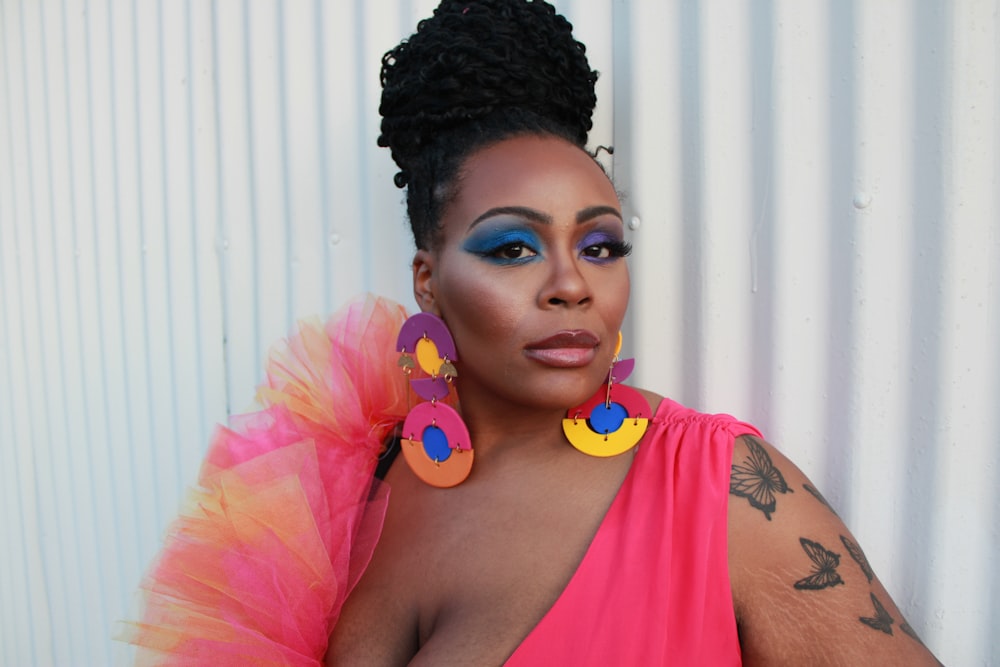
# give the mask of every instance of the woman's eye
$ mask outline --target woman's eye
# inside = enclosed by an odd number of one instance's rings
[[[522,243],[512,243],[499,247],[491,255],[500,259],[512,260],[528,258],[537,254],[534,250]]]
[[[488,228],[471,236],[464,244],[465,250],[487,261],[503,265],[515,265],[533,261],[541,255],[541,241],[533,231],[519,228],[511,230]]]
[[[611,257],[611,249],[605,245],[591,245],[583,249],[583,255],[587,257],[599,259],[606,259]]]
[[[612,240],[596,243],[585,245],[581,251],[582,256],[589,259],[602,260],[613,260],[619,258],[628,256],[631,251],[631,245],[624,241]]]

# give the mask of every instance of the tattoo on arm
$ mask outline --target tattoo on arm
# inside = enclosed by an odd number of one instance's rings
[[[895,621],[878,599],[873,592],[869,594],[875,610],[875,617],[859,617],[859,620],[870,627],[889,635],[893,634],[891,626]]]
[[[730,493],[747,499],[751,506],[762,511],[769,521],[776,506],[775,493],[789,493],[793,491],[787,484],[782,474],[774,465],[770,457],[757,438],[750,436],[743,436],[750,453],[740,464],[733,464],[731,470]]]
[[[874,573],[865,555],[859,545],[841,534],[840,538],[845,547],[852,558],[858,565],[867,579],[870,584],[874,577]]]
[[[803,488],[825,506],[836,516],[839,516],[832,506],[816,488],[809,484],[803,484]]]
[[[794,583],[794,588],[801,590],[819,590],[844,583],[836,569],[840,562],[840,555],[827,549],[820,544],[802,537],[799,542],[812,562],[813,568],[810,575],[799,580]]]

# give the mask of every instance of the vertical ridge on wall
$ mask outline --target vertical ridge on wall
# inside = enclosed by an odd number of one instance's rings
[[[741,139],[754,131],[756,120],[752,114],[731,114],[729,109],[752,107],[754,88],[748,56],[753,46],[752,11],[748,5],[739,9],[720,3],[700,4],[697,38],[700,62],[692,72],[690,96],[700,98],[686,120],[698,142],[690,147],[685,173],[698,172],[697,180],[685,187],[685,197],[697,198],[696,208],[685,207],[684,222],[689,244],[686,275],[697,276],[698,284],[685,291],[698,326],[684,328],[692,367],[685,371],[685,376],[697,376],[697,387],[689,400],[704,405],[714,403],[736,414],[749,414],[750,394],[743,383],[732,380],[751,376],[753,342],[746,326],[733,324],[751,322],[755,315],[752,302],[742,296],[755,293],[758,267],[754,265],[754,228],[760,219],[754,206],[752,182],[746,175],[753,172],[753,146]]]
[[[28,567],[11,573],[11,578],[17,581],[19,592],[27,598],[27,618],[15,619],[19,630],[31,638],[31,643],[22,654],[25,659],[36,660],[36,648],[41,643],[46,651],[49,647],[46,636],[38,637],[31,620],[36,617],[43,618],[47,610],[38,611],[38,606],[45,601],[44,573],[40,571],[41,555],[36,537],[30,529],[33,510],[35,472],[33,462],[33,452],[15,449],[11,458],[15,475],[12,486],[16,493],[13,505],[19,513],[11,517],[17,527],[10,544],[18,546],[13,550]],[[16,280],[12,280],[12,293],[6,298],[16,300],[6,332],[13,357],[9,368],[17,376],[23,376],[25,363],[31,358],[25,333],[25,322],[28,318],[23,292]],[[15,189],[20,185],[22,196],[12,197],[11,208],[14,215],[21,214],[31,218],[33,192],[31,180],[33,174],[29,150],[26,157],[22,164],[21,183],[16,183],[17,171],[12,164],[11,174]],[[16,227],[3,245],[11,248],[3,262],[14,269],[14,276],[23,275],[22,262],[25,253],[20,231]],[[9,96],[13,89],[20,88],[22,105],[21,122],[27,125],[27,96],[23,92],[27,83],[24,74],[24,43],[20,42],[22,73],[20,82],[10,80],[17,74],[13,67],[8,66],[4,82],[4,90]],[[12,394],[11,414],[31,414],[39,404],[30,394],[18,396]],[[13,436],[19,442],[35,440],[34,428],[18,430],[16,421]],[[8,97],[8,123],[16,122],[17,110],[12,102],[17,98]],[[5,42],[5,61],[11,64],[14,47]],[[15,137],[13,131],[8,131],[10,150],[14,151]],[[10,18],[6,13],[0,19],[6,25]],[[19,138],[30,142],[30,135],[26,133]]]
[[[369,78],[364,76],[367,63],[372,61],[371,56],[376,54],[371,45],[378,43],[377,32],[382,23],[376,19],[372,4],[366,2],[363,6],[359,3],[354,14],[356,40],[355,51],[356,57],[353,82],[354,89],[360,93],[357,97],[353,124],[362,131],[357,133],[355,149],[362,156],[359,171],[359,190],[362,194],[357,219],[361,221],[375,220],[380,212],[378,202],[371,197],[373,188],[372,177],[373,165],[363,137],[372,135],[374,128],[368,112],[376,95],[373,84]],[[360,226],[360,249],[366,255],[372,252],[373,240],[370,227],[362,222]],[[365,289],[374,289],[373,267],[363,262],[359,267]]]
[[[257,278],[251,271],[254,265],[253,248],[245,239],[253,236],[254,204],[250,192],[253,179],[253,160],[250,128],[252,111],[245,102],[248,76],[244,71],[247,61],[245,57],[246,19],[241,9],[244,4],[229,0],[212,4],[212,22],[213,64],[215,68],[218,165],[220,176],[220,218],[217,222],[222,237],[218,239],[220,262],[225,270],[225,279],[219,290],[223,305],[224,357],[226,361],[227,413],[244,410],[246,398],[234,399],[238,392],[244,392],[245,366],[258,358],[261,342],[255,321],[238,322],[235,313],[255,310],[258,291]],[[226,289],[228,284],[243,285],[241,290]]]
[[[685,100],[680,93],[685,83],[681,67],[659,67],[647,54],[660,52],[667,61],[680,62],[683,46],[679,4],[646,2],[615,5],[614,38],[616,44],[614,102],[617,110],[614,127],[616,144],[615,167],[616,187],[624,192],[623,211],[625,219],[638,227],[631,236],[636,242],[634,251],[631,314],[636,355],[640,350],[655,351],[655,363],[645,362],[637,368],[635,383],[650,386],[654,372],[678,400],[688,400],[690,396],[682,395],[685,342],[674,335],[675,324],[684,320],[683,300],[682,239],[678,201],[682,202],[684,173],[680,165],[683,154],[684,133],[677,123],[657,122],[662,118],[683,118]],[[641,280],[645,262],[658,263],[661,268],[657,282]],[[656,301],[658,307],[644,309],[641,317],[636,316],[637,304],[648,304]]]
[[[946,120],[946,149],[942,155],[940,250],[942,270],[939,361],[941,394],[936,403],[938,426],[929,442],[938,444],[929,463],[935,484],[920,491],[955,503],[954,513],[934,507],[934,533],[926,532],[927,544],[938,562],[956,564],[943,572],[928,565],[917,574],[935,582],[933,603],[942,609],[953,610],[946,628],[956,624],[955,641],[974,643],[978,609],[992,628],[997,626],[997,576],[985,586],[980,574],[995,571],[994,558],[983,550],[968,549],[970,527],[985,519],[994,532],[1000,523],[1000,505],[995,492],[982,496],[979,490],[994,489],[1000,459],[995,446],[985,457],[962,457],[961,452],[988,433],[995,438],[1000,428],[997,406],[1000,393],[1000,346],[996,335],[1000,330],[1000,286],[997,279],[1000,260],[1000,86],[994,85],[1000,78],[1000,15],[986,3],[960,3],[948,6],[949,18],[942,22],[945,40],[952,45],[943,72],[951,93],[942,100],[941,117]],[[1000,649],[994,640],[990,651],[983,651],[982,660],[993,665],[1000,659]],[[979,508],[984,499],[993,509],[981,516]]]
[[[62,391],[65,443],[75,444],[70,455],[55,458],[52,465],[62,462],[62,477],[56,488],[62,491],[58,502],[67,516],[73,541],[65,553],[73,555],[68,559],[68,579],[75,584],[64,589],[66,609],[70,618],[67,635],[71,641],[68,647],[70,655],[87,655],[87,635],[98,628],[93,615],[72,613],[86,596],[100,594],[95,579],[95,555],[84,540],[80,526],[94,525],[96,518],[87,475],[87,436],[91,431],[87,402],[79,400],[84,381],[83,350],[79,334],[82,328],[79,272],[77,206],[78,196],[74,170],[76,156],[73,150],[74,128],[71,122],[70,59],[65,14],[50,14],[48,18],[58,37],[47,43],[61,46],[58,56],[49,60],[59,74],[50,78],[53,103],[49,110],[53,132],[53,148],[62,147],[52,158],[53,197],[62,199],[53,210],[52,228],[57,229],[57,220],[64,220],[63,231],[55,237],[58,241],[51,260],[58,283],[58,309],[56,331],[62,340],[58,352]]]
[[[824,199],[831,168],[826,159],[826,134],[830,75],[826,61],[825,16],[821,5],[776,2],[772,22],[772,65],[765,75],[772,79],[772,144],[766,151],[772,161],[766,195],[772,228],[771,291],[760,295],[772,303],[768,335],[772,338],[758,341],[769,348],[771,384],[769,415],[779,446],[795,452],[794,461],[811,470],[827,442],[822,427],[825,421],[825,403],[817,398],[823,394],[825,376],[824,359],[829,325],[822,307],[829,293],[826,240],[822,231],[830,226],[829,211],[815,205]],[[783,438],[777,437],[778,427],[795,428]]]
[[[122,429],[123,423],[113,413],[115,405],[122,405],[127,399],[119,390],[123,368],[109,350],[118,349],[122,332],[108,329],[109,320],[119,306],[112,237],[116,234],[114,217],[112,127],[109,121],[111,63],[105,4],[94,3],[77,20],[82,28],[73,64],[77,71],[70,77],[78,83],[72,113],[78,145],[77,158],[77,240],[80,253],[76,276],[83,298],[79,315],[80,336],[84,352],[82,391],[90,398],[86,403],[89,431],[85,436],[84,483],[91,506],[96,543],[92,552],[98,579],[84,594],[96,598],[99,617],[107,617],[125,594],[121,529],[123,524],[115,519],[115,507],[121,503],[111,470],[117,462],[109,448],[112,442],[128,443]],[[107,660],[107,647],[98,648],[103,658]],[[132,481],[126,476],[121,483],[128,484]]]
[[[702,161],[704,136],[701,122],[705,98],[703,91],[703,36],[701,9],[696,2],[685,2],[679,6],[678,35],[680,45],[679,64],[684,74],[678,96],[681,101],[680,123],[682,127],[681,162],[682,186],[678,194],[681,203],[680,224],[682,236],[679,246],[690,250],[682,255],[681,272],[678,278],[682,286],[683,327],[680,332],[684,352],[681,372],[682,388],[681,400],[686,403],[696,403],[704,398],[704,357],[700,354],[704,328],[702,303],[704,279],[701,263],[703,242],[699,222],[702,217],[705,173]],[[642,127],[649,127],[648,121]]]
[[[776,93],[774,89],[775,47],[775,1],[768,0],[752,13],[750,68],[749,76],[754,88],[750,112],[754,121],[750,144],[752,158],[751,177],[753,196],[751,212],[753,227],[748,241],[751,255],[751,284],[753,312],[750,334],[752,345],[750,376],[746,380],[746,391],[750,399],[750,413],[769,427],[773,417],[773,388],[775,384],[774,342],[775,308],[773,298],[776,288],[773,260],[775,253],[774,211],[779,204],[775,190],[776,170],[774,151],[776,127],[773,111]]]
[[[859,97],[857,78],[859,66],[854,38],[857,29],[858,13],[853,2],[827,3],[824,61],[828,73],[830,106],[824,140],[828,153],[828,188],[822,204],[830,217],[825,240],[827,244],[827,279],[830,289],[825,307],[828,332],[825,341],[825,386],[822,393],[826,400],[826,418],[816,425],[826,434],[826,445],[816,480],[827,492],[827,496],[848,514],[853,508],[840,482],[848,478],[851,470],[850,451],[844,451],[840,443],[856,441],[858,401],[856,394],[856,379],[859,373],[855,351],[858,345],[856,295],[858,290],[857,253],[859,214],[855,206],[855,173],[858,169],[856,109]]]
[[[64,393],[58,391],[60,377],[55,365],[59,357],[50,357],[43,350],[57,348],[53,330],[43,324],[57,318],[59,298],[58,290],[60,269],[52,252],[57,233],[50,223],[55,205],[52,171],[53,155],[49,86],[49,43],[44,16],[39,12],[38,17],[21,16],[22,33],[26,33],[24,21],[37,22],[39,41],[36,57],[43,75],[35,98],[45,130],[37,135],[43,146],[29,147],[29,161],[34,163],[33,155],[37,153],[48,166],[43,173],[32,164],[27,173],[38,175],[38,188],[33,181],[30,188],[32,201],[38,203],[38,215],[33,217],[31,228],[32,242],[33,283],[41,296],[38,300],[40,337],[39,366],[44,381],[43,402],[35,406],[58,416],[65,408]],[[73,518],[66,510],[69,497],[64,494],[67,479],[58,465],[59,455],[56,443],[67,441],[69,435],[65,420],[40,417],[47,424],[42,436],[48,446],[39,447],[35,464],[34,501],[40,514],[50,516],[58,536],[59,549],[45,549],[41,539],[36,546],[39,553],[32,555],[41,565],[45,582],[58,582],[55,587],[45,586],[43,602],[49,626],[31,628],[39,649],[35,654],[36,659],[68,660],[70,656],[61,642],[56,641],[56,628],[65,627],[71,631],[75,621],[67,611],[65,592],[68,588],[70,571],[74,568],[67,539]],[[52,266],[52,275],[42,275],[41,266]],[[25,49],[23,54],[25,66],[30,56]]]
[[[946,155],[952,155],[952,117],[943,111],[949,107],[953,91],[950,73],[954,71],[950,56],[953,43],[950,38],[952,6],[936,3],[915,5],[912,12],[911,75],[913,116],[909,144],[915,148],[910,179],[911,225],[909,279],[909,338],[906,351],[912,361],[906,378],[908,389],[905,431],[909,452],[901,446],[900,457],[911,454],[905,488],[901,489],[913,502],[923,504],[921,499],[938,497],[940,461],[944,448],[929,446],[947,436],[940,405],[945,377],[942,354],[950,340],[943,315],[945,302],[942,280],[946,279],[945,244],[950,241],[943,224],[945,209]],[[943,532],[939,513],[931,511],[910,514],[894,528],[900,547],[930,552]],[[903,586],[910,586],[927,579],[927,562],[910,558],[901,568]],[[932,588],[929,602],[939,607],[941,590]]]
[[[152,353],[157,347],[151,322],[155,306],[147,296],[150,292],[151,268],[144,259],[150,248],[147,238],[148,211],[152,211],[147,194],[148,171],[144,166],[149,151],[144,146],[143,108],[141,101],[146,95],[150,79],[143,75],[143,55],[139,48],[140,18],[137,6],[133,6],[119,14],[119,33],[123,38],[120,53],[125,54],[120,60],[131,72],[123,72],[123,84],[130,86],[134,92],[131,100],[123,106],[118,118],[123,125],[121,135],[133,147],[132,156],[122,156],[123,168],[119,170],[131,179],[129,185],[121,189],[132,196],[125,208],[126,216],[134,216],[135,224],[131,231],[135,235],[128,245],[141,251],[132,268],[131,301],[124,305],[124,309],[135,314],[132,334],[125,337],[132,344],[128,352],[130,359],[141,360],[131,364],[135,389],[131,409],[136,418],[139,432],[156,434],[169,433],[165,427],[170,420],[158,410],[153,381],[157,364],[170,361]],[[159,442],[154,438],[146,441],[148,446],[135,448],[136,478],[137,488],[148,488],[152,493],[136,495],[138,535],[148,538],[151,532],[138,517],[144,516],[163,516],[167,509],[161,505],[160,478],[147,472],[155,468],[156,452],[167,451],[167,437]],[[68,107],[65,116],[71,117]]]
[[[322,304],[324,312],[333,312],[333,293],[331,288],[328,269],[331,265],[331,220],[332,210],[329,183],[331,170],[330,165],[331,161],[328,149],[330,132],[325,121],[330,112],[327,103],[328,90],[326,61],[330,58],[324,37],[327,17],[331,13],[325,12],[323,0],[314,0],[316,17],[313,24],[314,31],[312,37],[314,45],[315,73],[312,83],[316,91],[315,99],[317,123],[316,128],[317,171],[316,186],[319,192],[319,239],[322,256],[320,264],[321,271],[314,281],[322,286]]]

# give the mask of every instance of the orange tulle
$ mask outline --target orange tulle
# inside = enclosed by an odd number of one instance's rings
[[[229,427],[217,430],[199,476],[199,488],[190,491],[181,512],[168,531],[164,547],[143,582],[144,607],[140,620],[127,623],[121,638],[140,647],[139,665],[319,665],[327,648],[328,637],[346,597],[368,563],[380,532],[388,490],[374,483],[372,475],[383,441],[406,413],[405,385],[396,366],[395,339],[407,313],[390,300],[368,297],[348,305],[326,324],[301,323],[297,334],[271,352],[266,381],[257,391],[262,410],[232,419]]]

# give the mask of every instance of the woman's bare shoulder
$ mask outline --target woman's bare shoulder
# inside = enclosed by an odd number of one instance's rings
[[[644,388],[634,387],[646,400],[651,408],[652,414],[655,414],[664,398],[662,395]]]

